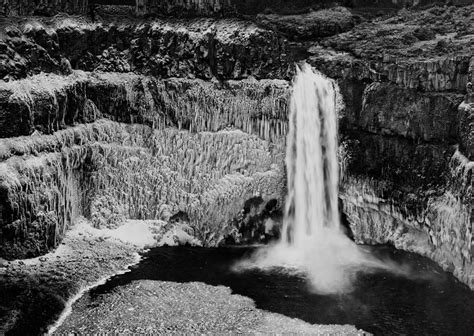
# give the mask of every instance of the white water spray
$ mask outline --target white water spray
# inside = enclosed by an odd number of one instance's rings
[[[257,267],[262,268],[283,267],[303,273],[308,279],[313,290],[319,293],[339,293],[349,291],[354,277],[361,266],[383,267],[380,263],[373,259],[353,242],[341,231],[338,208],[338,193],[337,128],[336,93],[335,84],[321,74],[313,71],[309,65],[304,64],[297,71],[292,93],[286,161],[288,184],[288,190],[282,238],[278,244],[261,250],[250,260],[240,263],[237,268]]]

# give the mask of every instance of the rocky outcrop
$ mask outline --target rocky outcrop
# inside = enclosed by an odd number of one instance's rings
[[[343,206],[355,238],[359,243],[380,244],[390,243],[397,247],[425,255],[436,261],[468,285],[474,288],[472,258],[472,193],[470,141],[472,133],[469,97],[463,99],[467,82],[472,78],[471,24],[474,19],[471,8],[449,8],[444,11],[436,8],[421,12],[401,12],[395,17],[363,23],[352,30],[314,44],[310,49],[310,62],[325,73],[338,79],[346,104],[340,125],[348,156],[346,174],[341,191]],[[455,144],[460,144],[459,151],[455,151]]]
[[[14,155],[2,162],[0,169],[2,218],[1,223],[1,255],[8,258],[17,257],[31,257],[45,252],[59,243],[74,217],[81,214],[97,219],[104,214],[94,213],[94,209],[107,212],[107,218],[168,219],[180,210],[188,213],[196,236],[208,246],[215,246],[226,236],[235,233],[229,223],[242,209],[245,201],[256,194],[265,199],[278,199],[282,203],[283,191],[283,174],[281,164],[276,160],[268,143],[254,136],[250,136],[240,131],[222,131],[215,133],[191,133],[174,129],[154,130],[147,126],[136,125],[129,126],[109,121],[100,121],[95,123],[68,129],[50,136],[19,138],[10,141],[5,146],[22,148],[23,156]]]
[[[435,59],[413,60],[401,58],[388,58],[369,62],[356,58],[349,54],[318,48],[320,47],[316,47],[310,50],[316,56],[311,56],[309,60],[312,65],[322,70],[326,73],[332,73],[334,77],[351,81],[366,82],[379,82],[377,81],[389,82],[401,87],[414,90],[435,92],[446,91],[463,91],[469,79],[470,71],[468,71],[471,60],[471,54],[451,56],[443,56]]]
[[[138,15],[148,15],[152,14],[178,16],[214,16],[227,14],[231,14],[233,11],[229,0],[193,0],[189,1],[179,0],[136,0],[136,11]]]
[[[141,15],[160,15],[183,16],[254,15],[261,13],[296,14],[306,13],[311,11],[334,6],[334,2],[330,0],[321,0],[317,2],[310,0],[248,0],[244,1],[238,0],[190,0],[186,1],[182,0],[137,0],[137,13]],[[372,11],[383,10],[389,10],[393,11],[402,8],[424,7],[437,4],[441,5],[447,2],[444,0],[382,0],[378,1],[366,0],[344,0],[338,4],[354,8]],[[460,2],[466,0],[457,0]]]
[[[390,243],[399,248],[417,252],[433,259],[473,288],[472,243],[472,217],[471,142],[472,134],[469,94],[463,101],[466,85],[473,77],[471,40],[474,18],[471,7],[462,8],[449,7],[444,10],[435,8],[420,12],[402,12],[391,18],[362,23],[352,30],[313,44],[309,61],[325,73],[337,78],[347,105],[340,126],[348,155],[346,175],[341,192],[344,208],[356,240],[361,243],[378,244]],[[460,145],[457,152],[454,144]]]
[[[60,73],[63,59],[68,60],[74,69],[125,72],[131,71],[163,77],[183,77],[207,79],[237,79],[252,76],[259,78],[292,78],[293,62],[307,58],[310,63],[333,78],[339,78],[345,81],[370,82],[378,81],[389,82],[408,89],[430,92],[446,92],[463,91],[469,78],[472,53],[470,49],[473,21],[472,6],[462,7],[448,7],[444,12],[436,8],[414,14],[406,12],[392,18],[361,23],[354,29],[316,43],[291,43],[281,35],[281,31],[290,39],[307,39],[348,30],[356,23],[352,15],[345,10],[332,9],[298,16],[261,16],[256,23],[232,19],[208,19],[135,21],[131,19],[119,22],[90,23],[74,19],[60,19],[51,24],[39,20],[9,27],[0,47],[4,52],[0,64],[0,77],[5,79],[20,78],[42,71]],[[301,29],[301,22],[312,29]],[[436,25],[438,17],[444,24]]]
[[[371,82],[379,81],[392,83],[404,88],[428,92],[455,91],[464,91],[472,70],[470,66],[472,55],[472,39],[474,18],[472,14],[473,6],[464,7],[448,7],[444,9],[437,7],[423,11],[403,11],[392,17],[383,19],[363,22],[352,30],[313,44],[308,51],[312,54],[309,58],[311,64],[333,77],[354,81]]]
[[[381,191],[385,197],[400,200],[404,200],[408,203],[413,203],[412,209],[416,209],[418,200],[414,195],[442,188],[447,182],[448,161],[454,152],[453,146],[447,144],[419,142],[400,137],[386,136],[359,131],[344,132],[346,149],[350,156],[347,166],[347,175],[367,177],[385,181],[384,187]]]
[[[287,134],[287,103],[289,83],[282,80],[260,80],[250,79],[241,81],[213,82],[174,78],[162,80],[151,77],[132,74],[104,73],[88,73],[76,70],[71,76],[39,75],[28,79],[0,84],[0,134],[1,138],[32,134],[36,132],[40,134],[49,134],[75,124],[92,122],[101,118],[107,118],[119,122],[144,124],[156,128],[170,126],[193,131],[217,131],[231,126],[276,142]]]
[[[467,94],[463,102],[459,105],[458,114],[459,123],[458,124],[458,130],[461,141],[462,150],[470,160],[474,160],[474,89],[472,83],[468,83],[467,88]],[[472,63],[474,64],[474,60]],[[474,70],[472,73],[474,74]]]
[[[358,20],[346,7],[336,7],[297,15],[260,14],[256,18],[263,26],[268,27],[283,34],[292,40],[307,40],[335,35],[352,29]]]
[[[360,104],[360,110],[350,108],[344,116],[345,120],[344,128],[361,129],[370,133],[393,136],[401,136],[408,139],[427,141],[440,141],[449,142],[457,138],[457,108],[462,100],[462,95],[455,93],[421,92],[415,89],[406,89],[393,84],[379,82],[375,82],[365,86]],[[350,90],[350,87],[344,88]]]
[[[16,0],[0,0],[0,16],[22,16],[27,15],[52,16],[60,12],[71,14],[87,13],[89,4],[94,4],[115,6],[122,5],[135,6],[135,14],[140,15],[154,15],[179,17],[212,16],[249,15],[254,15],[265,12],[273,12],[287,14],[300,13],[332,6],[333,2],[325,0],[315,4],[314,1],[306,0],[291,1],[285,0],[272,1],[264,0],[249,0],[245,1],[233,0],[125,0],[52,0],[38,1]],[[364,0],[348,0],[341,3],[347,6],[374,10],[379,9],[397,9],[405,7],[420,7],[437,4],[444,4],[446,0],[402,0],[390,1],[386,0],[376,2]],[[455,0],[455,5],[465,5],[470,4],[465,0]]]
[[[29,136],[0,140],[0,179],[2,218],[0,223],[1,255],[8,258],[38,255],[59,244],[73,218],[81,214],[86,215],[99,223],[102,218],[119,221],[125,218],[148,219],[168,219],[180,210],[187,213],[196,237],[210,247],[217,245],[228,235],[239,241],[239,231],[235,221],[247,200],[257,195],[267,201],[274,199],[281,205],[284,193],[283,162],[277,159],[282,150],[286,128],[272,125],[272,117],[283,125],[288,83],[281,81],[248,81],[228,83],[225,90],[217,83],[173,79],[161,81],[136,75],[119,76],[112,74],[95,75],[77,72],[67,78],[50,74],[2,85],[4,111],[18,111],[21,105],[25,112],[23,121],[7,127],[7,122],[17,120],[14,114],[4,114],[4,137],[35,133]],[[272,145],[263,138],[274,140]],[[246,133],[234,128],[247,129]],[[73,127],[77,123],[86,124]]]
[[[470,178],[471,118],[469,98],[462,99],[467,82],[472,78],[472,64],[471,36],[474,19],[471,8],[450,8],[443,10],[436,8],[421,12],[401,12],[393,18],[363,23],[351,31],[323,41],[310,49],[312,64],[340,79],[341,91],[346,99],[346,108],[341,125],[351,157],[342,193],[344,208],[356,238],[360,243],[391,243],[398,247],[426,255],[438,262],[472,287],[472,191],[458,192],[459,184],[472,185]],[[461,152],[455,152],[453,146],[459,143]],[[468,172],[464,176],[459,171]]]
[[[43,71],[61,73],[61,63],[69,62],[73,68],[87,71],[134,72],[166,78],[175,77],[210,79],[239,79],[251,76],[259,78],[290,78],[292,63],[285,40],[273,31],[261,28],[250,22],[233,19],[220,20],[206,19],[198,19],[183,21],[168,21],[156,19],[152,21],[123,23],[113,22],[109,24],[86,23],[80,20],[68,19],[56,20],[53,26],[37,22],[8,28],[6,38],[0,45],[4,52],[0,59],[0,77],[4,79],[20,78]]]
[[[451,272],[463,282],[474,288],[474,265],[472,259],[474,245],[472,216],[473,212],[473,199],[472,176],[474,164],[457,150],[450,159],[448,181],[444,190],[437,188],[425,193],[411,194],[412,205],[419,204],[417,209],[410,208],[410,200],[405,198],[398,200],[383,194],[390,188],[386,186],[387,181],[368,178],[348,178],[343,186],[341,196],[344,206],[344,211],[348,217],[355,240],[361,243],[382,244],[390,243],[398,248],[418,253],[429,257],[437,262],[446,270]]]
[[[7,16],[24,16],[31,15],[52,16],[60,12],[65,12],[71,14],[75,14],[86,13],[88,6],[88,0],[48,0],[44,1],[20,0],[0,0],[0,15]]]

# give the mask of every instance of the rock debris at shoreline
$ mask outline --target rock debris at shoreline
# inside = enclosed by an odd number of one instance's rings
[[[243,296],[232,294],[230,288],[222,286],[212,286],[197,282],[179,283],[162,281],[140,280],[114,289],[109,293],[100,295],[93,300],[89,295],[83,296],[74,306],[74,313],[68,317],[63,325],[57,330],[57,334],[144,334],[163,335],[167,334],[192,335],[234,335],[238,334],[249,335],[368,335],[368,334],[349,325],[314,325],[278,314],[264,311],[256,308],[252,300]]]

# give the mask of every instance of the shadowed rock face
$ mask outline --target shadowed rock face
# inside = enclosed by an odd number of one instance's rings
[[[361,243],[380,244],[390,243],[398,248],[415,252],[429,257],[437,262],[446,270],[451,272],[462,281],[472,288],[474,287],[474,266],[472,262],[473,243],[472,214],[473,195],[472,186],[472,176],[474,164],[457,150],[449,161],[449,167],[443,174],[442,182],[437,186],[425,191],[419,189],[417,193],[406,194],[401,200],[391,197],[394,193],[394,185],[390,185],[387,179],[377,179],[365,177],[349,177],[342,186],[341,195],[344,205],[344,211],[347,215],[356,241]]]
[[[243,15],[253,15],[261,13],[296,14],[306,13],[310,11],[333,6],[335,2],[328,0],[321,0],[316,2],[313,0],[249,0],[244,1],[238,0],[193,0],[189,1],[177,0],[137,0],[137,13],[143,15],[157,15],[190,16],[202,15],[211,16],[234,15],[238,14]],[[377,10],[383,9],[394,10],[406,7],[420,7],[438,4],[444,4],[445,0],[382,0],[378,1],[368,0],[346,0],[338,3],[347,7]]]
[[[2,255],[9,257],[37,255],[58,244],[74,215],[83,214],[92,218],[163,218],[186,211],[196,236],[211,247],[218,244],[225,238],[251,241],[270,232],[284,198],[284,161],[288,100],[294,63],[304,59],[322,72],[337,80],[345,102],[340,121],[341,140],[344,144],[346,176],[341,187],[341,199],[356,240],[367,243],[388,243],[429,256],[472,286],[472,155],[472,93],[465,90],[473,75],[472,40],[474,23],[473,6],[404,11],[368,21],[356,10],[332,8],[295,15],[309,3],[304,1],[247,2],[235,7],[239,13],[252,12],[252,20],[226,18],[176,19],[107,19],[97,24],[78,17],[16,21],[2,29],[0,45],[0,138],[0,187]],[[255,15],[271,5],[282,5],[281,12]],[[175,1],[160,2],[173,16]],[[218,1],[203,1],[198,3],[213,11]],[[248,207],[246,201],[262,198],[262,203]],[[394,2],[390,8],[414,4],[410,2]],[[275,210],[263,206],[276,199]],[[189,12],[203,15],[195,6]],[[354,6],[366,6],[365,2],[355,1]]]
[[[0,45],[4,52],[4,60],[0,65],[0,78],[20,78],[42,71],[59,73],[62,57],[66,58],[74,68],[89,71],[97,70],[111,72],[135,72],[164,78],[173,77],[185,77],[207,79],[239,79],[251,76],[259,78],[289,78],[291,65],[290,50],[287,46],[285,40],[272,31],[261,28],[250,22],[231,19],[225,20],[201,19],[182,21],[173,20],[133,21],[129,23],[92,24],[73,19],[62,19],[51,25],[35,22],[7,29],[7,36]]]
[[[259,13],[256,20],[265,27],[278,31],[291,40],[308,40],[335,35],[352,29],[359,19],[355,16],[345,7],[335,7],[297,15],[260,14]]]
[[[267,11],[285,14],[298,13],[334,5],[332,1],[327,0],[315,2],[311,0],[272,0],[249,0],[245,1],[235,0],[58,0],[35,1],[19,0],[0,0],[0,14],[7,16],[38,15],[51,16],[61,12],[72,14],[79,14],[87,12],[89,4],[108,5],[127,5],[136,7],[136,15],[200,16],[218,16],[239,14],[244,15],[253,15]],[[371,0],[345,0],[341,5],[357,8],[388,9],[397,9],[405,7],[421,7],[436,4],[443,4],[447,1],[441,0],[384,0],[375,2]],[[461,5],[469,4],[463,0],[456,0]]]
[[[455,93],[421,92],[417,90],[401,88],[394,84],[375,82],[366,86],[362,94],[363,98],[359,111],[350,111],[344,115],[346,127],[353,129],[357,128],[365,130],[371,133],[385,135],[398,135],[408,139],[439,142],[440,141],[449,142],[457,138],[457,108],[462,100],[462,94]]]
[[[474,160],[474,91],[472,83],[468,83],[467,88],[467,94],[463,102],[459,106],[458,113],[459,117],[458,130],[461,141],[462,150],[470,160]],[[474,65],[474,62],[471,63]]]
[[[79,19],[37,20],[7,27],[0,47],[4,52],[0,66],[0,77],[5,79],[20,78],[42,71],[60,73],[62,59],[66,58],[74,69],[122,72],[135,72],[162,77],[185,77],[207,79],[239,79],[251,76],[259,78],[291,78],[293,74],[292,63],[309,57],[308,61],[317,68],[332,77],[366,83],[377,81],[389,82],[405,88],[429,92],[464,91],[469,80],[471,56],[470,46],[473,22],[472,7],[450,7],[442,11],[436,8],[421,12],[405,12],[397,17],[362,23],[350,31],[312,43],[291,43],[277,31],[282,30],[288,38],[325,37],[325,32],[317,32],[323,16],[330,27],[332,17],[324,11],[301,16],[286,16],[281,20],[265,16],[252,23],[248,21],[229,19],[221,20],[211,19],[138,21],[130,19],[92,24]],[[331,9],[335,13],[339,13],[333,21],[337,21],[343,31],[349,29],[354,23],[352,16],[343,10]],[[300,25],[311,27],[311,21],[316,27],[305,32]],[[330,28],[327,34],[335,34],[341,31],[337,29],[332,32]],[[420,24],[428,33],[419,32]],[[437,20],[442,20],[442,24],[436,24]],[[344,28],[346,19],[348,26]]]
[[[65,12],[71,14],[86,13],[88,6],[88,0],[48,0],[44,1],[24,0],[0,0],[0,15],[7,16],[22,16],[29,15],[52,16],[60,12]]]

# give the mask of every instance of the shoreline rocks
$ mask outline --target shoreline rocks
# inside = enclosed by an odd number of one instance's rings
[[[162,281],[138,280],[114,290],[110,293],[99,298],[100,303],[91,308],[88,304],[91,300],[85,295],[75,306],[74,314],[70,316],[58,330],[58,334],[76,332],[89,334],[106,333],[198,334],[217,334],[221,335],[242,334],[284,334],[313,335],[317,334],[332,335],[370,335],[349,325],[312,325],[303,321],[278,314],[257,309],[254,302],[249,298],[231,293],[230,288],[219,286],[212,286],[197,282],[185,283],[177,283]],[[112,309],[114,314],[109,314]]]
[[[82,289],[106,277],[110,277],[125,269],[131,264],[137,262],[137,256],[138,248],[119,241],[113,238],[108,238],[98,243],[98,236],[88,228],[88,224],[83,223],[69,230],[61,245],[53,252],[38,258],[5,262],[0,269],[0,295],[2,299],[0,303],[0,330],[6,333],[37,334],[46,332],[48,326],[58,318],[65,307],[67,301]]]

